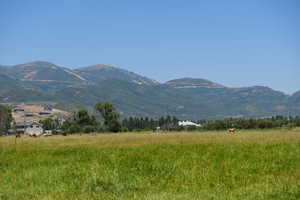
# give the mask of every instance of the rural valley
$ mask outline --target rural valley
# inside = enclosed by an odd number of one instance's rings
[[[52,0],[48,1],[30,0],[0,0],[0,200],[300,200],[300,0],[209,1],[205,0],[191,1],[154,0],[148,1],[72,0]]]

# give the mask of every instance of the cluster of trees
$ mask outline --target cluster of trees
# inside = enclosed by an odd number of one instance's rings
[[[89,133],[93,132],[98,131],[100,125],[101,124],[97,122],[95,117],[90,115],[87,110],[83,109],[81,109],[76,112],[75,112],[73,116],[65,121],[63,123],[61,126],[61,130],[66,134],[81,133],[81,132],[85,133]]]
[[[11,112],[11,109],[8,107],[1,105],[0,106],[0,135],[7,133],[11,126],[11,124],[13,120]]]
[[[127,118],[122,121],[122,126],[127,128],[130,131],[150,130],[156,130],[158,127],[163,130],[170,130],[177,126],[179,120],[174,116],[167,116],[165,117],[161,117],[157,119],[150,118],[146,117],[145,118],[141,117],[131,117]]]
[[[119,132],[121,129],[121,124],[119,119],[120,117],[119,113],[115,111],[117,110],[115,108],[111,103],[105,102],[98,102],[95,107],[96,111],[98,111],[101,115],[104,120],[104,127],[107,131],[114,132]]]
[[[293,128],[294,127],[300,127],[300,117],[293,117],[277,116],[269,118],[253,119],[234,119],[214,120],[210,121],[204,120],[200,120],[196,121],[197,124],[201,124],[201,127],[194,127],[196,126],[188,127],[183,127],[178,125],[179,120],[175,117],[168,116],[166,117],[162,117],[158,119],[140,118],[135,118],[131,117],[123,120],[122,123],[123,127],[127,127],[129,131],[148,130],[154,130],[159,126],[161,130],[168,131],[194,131],[217,130],[226,130],[230,128],[245,129],[267,129],[285,127]]]
[[[178,126],[178,119],[174,116],[161,117],[157,119],[145,117],[131,117],[120,120],[120,116],[115,107],[110,102],[98,102],[95,106],[96,113],[99,113],[102,120],[98,121],[95,116],[89,114],[87,110],[81,109],[76,112],[68,119],[63,122],[57,119],[53,119],[49,118],[41,121],[45,130],[51,130],[59,133],[60,130],[64,134],[82,133],[103,132],[122,132],[131,131],[152,130],[156,130],[158,129],[166,131],[182,131],[180,130],[188,131],[199,130],[197,131],[206,130],[226,130],[230,128],[245,129],[264,129],[284,127],[300,127],[300,117],[292,117],[278,116],[270,118],[256,119],[230,119],[210,121],[202,120],[198,120],[197,123],[203,125],[200,127],[186,127]],[[0,105],[0,135],[7,132],[10,128],[13,120],[10,108]]]
[[[271,118],[255,119],[233,119],[219,120],[208,122],[201,127],[202,129],[207,130],[225,130],[230,128],[245,129],[268,129],[272,128],[289,127],[291,128],[300,126],[300,117],[290,117],[280,116],[276,116]]]
[[[99,132],[97,133],[106,132],[122,132],[133,131],[152,130],[156,130],[159,126],[159,129],[164,130],[174,130],[174,127],[177,127],[179,121],[176,117],[172,116],[161,117],[157,119],[150,118],[146,117],[132,117],[121,120],[119,114],[111,103],[107,102],[100,102],[95,105],[95,111],[100,114],[102,123],[99,121],[97,121],[95,116],[89,114],[87,110],[81,109],[74,113],[73,116],[68,119],[61,124],[59,122],[52,119],[47,119],[39,122],[43,124],[43,129],[54,130],[61,130],[65,134],[84,133],[88,133]]]
[[[49,118],[45,120],[39,122],[43,124],[43,128],[47,130],[54,130],[52,131],[60,130],[64,134],[84,133],[101,132],[118,132],[122,130],[119,113],[118,113],[115,108],[111,103],[107,102],[98,102],[95,106],[95,110],[100,114],[103,120],[103,123],[97,121],[95,116],[89,114],[87,110],[81,109],[74,113],[70,118],[66,120],[62,123],[59,123],[59,121]]]
[[[267,129],[285,127],[293,128],[294,127],[300,127],[300,117],[292,117],[278,116],[270,118],[254,119],[229,119],[209,121],[205,120],[198,120],[197,123],[203,125],[200,127],[183,127],[178,125],[178,119],[174,116],[161,117],[157,119],[145,117],[131,117],[123,119],[120,123],[119,115],[111,103],[98,103],[95,107],[102,117],[104,122],[102,123],[98,122],[94,116],[88,114],[86,110],[82,109],[75,113],[73,117],[67,120],[60,126],[57,121],[50,119],[42,121],[44,128],[52,130],[59,128],[65,133],[71,134],[74,133],[108,132],[116,132],[139,131],[146,131],[157,130],[157,128],[164,131],[196,131],[219,130],[226,130],[230,128],[245,129]]]
[[[56,131],[58,130],[61,124],[59,120],[58,119],[46,118],[48,119],[38,121],[42,124],[43,128],[43,129],[47,130],[51,130]]]

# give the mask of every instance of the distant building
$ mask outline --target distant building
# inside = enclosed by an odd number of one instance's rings
[[[51,105],[46,105],[43,107],[44,111],[52,111],[53,109]]]
[[[34,117],[36,115],[32,113],[27,113],[23,116],[28,117]]]
[[[44,130],[44,133],[47,134],[52,134],[52,130]]]
[[[179,121],[178,124],[180,126],[192,126],[201,127],[201,125],[193,122],[191,121]]]
[[[24,133],[25,132],[25,128],[27,127],[29,123],[23,122],[25,123],[22,122],[20,123],[16,123],[15,127],[16,133]]]
[[[23,112],[24,112],[24,109],[20,108],[14,108],[13,111],[14,113]]]
[[[37,122],[25,122],[23,123],[17,123],[15,127],[16,127],[16,132],[18,133],[22,133],[30,135],[34,135],[34,134],[38,136],[38,135],[42,135],[44,130],[43,130],[42,126],[43,125]]]
[[[52,113],[48,112],[39,112],[39,115],[50,115]]]
[[[34,122],[29,125],[31,126],[27,126],[25,130],[25,134],[32,135],[42,135],[43,133],[43,131],[42,124],[35,122]]]

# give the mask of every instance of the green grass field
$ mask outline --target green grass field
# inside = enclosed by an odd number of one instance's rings
[[[0,137],[0,200],[25,200],[29,199],[50,200],[102,199],[171,200],[193,199],[206,200],[238,200],[264,200],[268,199],[293,200],[300,200],[300,130],[271,130],[267,131],[242,131],[232,135],[222,132],[188,133],[148,133],[114,134],[63,136],[57,136],[45,138],[20,138],[15,145],[15,137]]]

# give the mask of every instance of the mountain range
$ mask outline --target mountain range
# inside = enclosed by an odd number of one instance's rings
[[[91,108],[99,101],[108,101],[113,103],[118,109],[123,117],[130,116],[139,116],[156,117],[166,115],[174,115],[182,119],[210,119],[234,117],[265,117],[277,115],[300,115],[300,91],[288,96],[282,92],[274,90],[268,87],[260,86],[232,88],[204,79],[196,78],[184,78],[172,80],[165,83],[160,83],[154,80],[120,68],[100,64],[74,69],[63,67],[44,61],[36,61],[12,66],[0,66],[0,103],[42,102],[41,101],[53,102],[62,108],[69,109],[79,106]]]

